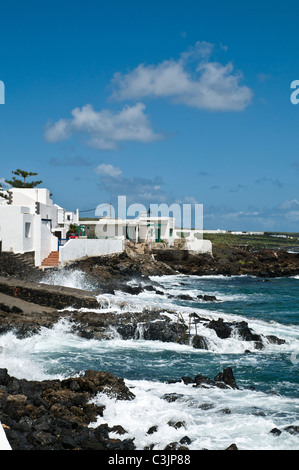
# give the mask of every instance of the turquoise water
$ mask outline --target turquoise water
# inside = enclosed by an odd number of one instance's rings
[[[229,277],[194,279],[189,279],[186,283],[186,289],[190,286],[195,289],[214,292],[216,296],[223,296],[223,302],[220,306],[220,310],[228,313],[241,315],[249,319],[252,318],[260,319],[264,321],[274,321],[282,324],[299,325],[299,279],[295,278],[283,278],[267,279],[263,280],[255,277],[241,276],[243,277]],[[214,309],[215,306],[210,304],[208,309]],[[225,298],[231,295],[232,297],[231,301]]]
[[[66,321],[60,322],[51,330],[44,329],[38,334],[22,340],[17,339],[11,332],[0,337],[0,345],[3,349],[0,359],[0,367],[7,367],[10,374],[19,377],[37,380],[75,375],[87,369],[106,370],[124,379],[137,398],[127,405],[102,395],[96,399],[107,407],[104,416],[96,423],[122,424],[140,449],[155,440],[155,449],[161,449],[172,440],[177,440],[182,432],[193,440],[190,449],[222,449],[234,442],[242,449],[299,449],[299,435],[292,435],[285,431],[275,438],[270,432],[275,426],[281,429],[290,425],[299,425],[299,278],[281,278],[264,281],[255,277],[193,276],[165,276],[152,278],[167,295],[188,294],[194,300],[182,301],[147,291],[137,296],[120,293],[105,296],[105,303],[99,298],[99,313],[109,310],[117,312],[147,308],[162,308],[165,312],[174,310],[183,315],[187,325],[190,312],[212,319],[222,318],[226,321],[247,321],[251,329],[264,336],[274,335],[286,341],[284,345],[271,344],[265,340],[263,350],[256,350],[252,344],[242,340],[237,336],[223,340],[217,337],[214,331],[201,326],[199,333],[207,338],[209,350],[195,350],[192,346],[143,340],[141,327],[138,339],[124,341],[116,334],[108,341],[81,338],[73,334],[70,324]],[[212,378],[226,366],[232,367],[239,390],[200,389],[180,383],[168,384],[168,380],[179,379],[183,376],[194,376],[199,373]],[[66,278],[62,271],[48,281],[55,284],[86,288],[84,274],[76,272]],[[184,420],[186,427],[182,431],[165,428],[169,418]],[[174,403],[168,403],[163,399],[164,393],[179,393],[183,398]],[[196,299],[199,294],[215,295],[219,302],[203,302]],[[158,431],[153,438],[147,435],[147,429],[152,425],[158,425]],[[222,409],[230,409],[226,414]]]

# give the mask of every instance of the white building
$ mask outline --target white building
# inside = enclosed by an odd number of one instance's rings
[[[16,253],[34,252],[36,266],[40,266],[45,258],[53,251],[58,251],[58,238],[65,238],[70,222],[67,221],[65,216],[67,213],[61,207],[54,204],[47,189],[43,188],[11,188],[5,193],[9,196],[9,200],[1,198],[0,205],[0,238],[2,245],[2,251],[10,251]],[[79,214],[77,210],[77,214],[73,214],[72,220],[79,220]]]
[[[122,236],[126,239],[136,243],[148,242],[149,243],[160,242],[164,241],[167,245],[172,246],[174,242],[175,219],[170,217],[156,217],[148,216],[147,213],[141,213],[138,219],[120,219],[105,217],[98,220],[92,220],[84,221],[85,235],[91,237],[108,239]]]
[[[88,220],[80,223],[85,225],[85,236],[97,238],[108,239],[118,237],[122,237],[135,243],[147,243],[152,244],[156,242],[161,242],[170,247],[177,246],[194,253],[212,253],[212,243],[208,240],[203,240],[201,231],[175,229],[175,218],[170,217],[148,216],[146,212],[141,212],[139,217],[135,219],[120,219],[105,217],[98,220]],[[178,243],[180,240],[182,243]]]
[[[57,207],[57,212],[56,227],[55,234],[58,238],[62,239],[66,237],[66,232],[68,231],[69,227],[71,224],[75,225],[79,225],[79,211],[77,208],[76,212],[67,211],[59,205],[55,204],[56,209]]]
[[[58,243],[58,239],[65,239],[70,224],[83,225],[79,220],[79,211],[70,212],[58,205],[53,203],[48,190],[44,188],[12,188],[5,192],[9,197],[9,201],[0,197],[0,238],[2,251],[17,253],[34,252],[35,266],[57,266],[87,256],[97,256],[122,252],[125,248],[125,240],[129,240],[135,243],[152,243],[161,242],[170,247],[175,246],[176,242],[181,240],[180,230],[175,228],[175,219],[171,217],[148,216],[146,212],[141,212],[137,219],[120,219],[104,217],[98,220],[92,220],[84,221],[85,234],[76,239],[64,240],[62,244]],[[212,253],[212,246],[210,241],[200,239],[192,232],[184,235],[182,249],[197,253]]]

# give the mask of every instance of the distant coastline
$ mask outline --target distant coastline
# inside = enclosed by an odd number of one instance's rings
[[[244,232],[239,234],[238,232],[214,233],[203,233],[203,239],[208,239],[212,242],[213,246],[223,245],[236,246],[243,246],[248,245],[254,249],[280,249],[287,250],[292,248],[299,250],[299,232],[265,232],[261,234],[250,234],[250,232]]]

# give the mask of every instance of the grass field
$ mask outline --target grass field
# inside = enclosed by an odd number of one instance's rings
[[[236,235],[227,233],[211,234],[207,233],[203,235],[203,238],[211,241],[215,245],[226,245],[235,246],[246,245],[250,245],[254,248],[274,248],[284,248],[299,247],[299,233],[271,232],[266,232],[262,235]]]

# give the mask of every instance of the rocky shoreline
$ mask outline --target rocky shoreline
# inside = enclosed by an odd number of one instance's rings
[[[294,276],[299,274],[299,253],[289,253],[289,251],[264,249],[257,251],[250,247],[240,247],[223,245],[213,247],[213,255],[207,254],[194,254],[185,250],[167,249],[156,249],[149,250],[145,244],[138,251],[132,246],[127,247],[126,251],[119,255],[114,255],[92,258],[88,258],[72,263],[72,267],[76,267],[95,278],[101,277],[109,287],[109,280],[122,283],[128,278],[144,276],[153,276],[177,274],[198,275],[252,275],[262,278],[270,278],[288,276]]]
[[[90,401],[99,393],[103,393],[118,400],[134,400],[135,396],[125,384],[123,378],[118,378],[108,372],[88,370],[80,377],[72,377],[62,380],[28,381],[24,379],[18,379],[9,375],[6,369],[0,369],[0,411],[1,421],[12,450],[102,450],[119,451],[135,449],[134,439],[124,437],[127,432],[122,426],[115,426],[111,427],[107,424],[96,425],[97,416],[103,416],[105,406],[96,405]],[[189,377],[183,377],[177,381],[197,387],[238,388],[231,368],[226,368],[212,379],[199,374],[193,378]],[[164,450],[189,450],[184,444],[191,443],[191,439],[186,435],[181,442],[170,442]],[[177,394],[166,394],[161,398],[169,402],[173,402],[180,398]],[[168,425],[178,428],[182,426],[183,422],[169,422]],[[119,434],[120,438],[109,438],[111,432]],[[147,433],[152,435],[156,430],[154,425]],[[143,450],[151,450],[153,445]]]
[[[148,309],[143,307],[133,312],[124,310],[127,303],[123,302],[124,308],[121,314],[117,311],[103,311],[99,316],[99,311],[102,307],[101,302],[101,297],[88,291],[25,281],[7,278],[0,278],[0,335],[13,330],[17,337],[24,338],[39,332],[41,328],[51,328],[59,321],[65,319],[72,325],[72,331],[82,337],[89,339],[108,340],[116,334],[123,339],[143,339],[152,341],[173,342],[181,344],[188,344],[197,349],[209,349],[208,343],[205,337],[195,334],[191,334],[191,328],[196,331],[200,325],[213,330],[220,339],[232,338],[236,333],[243,341],[247,341],[256,349],[263,349],[265,341],[276,344],[283,344],[284,340],[271,335],[265,337],[254,332],[245,321],[237,322],[225,322],[221,317],[216,320],[193,313],[189,315],[188,323],[178,316],[177,310],[154,308]],[[150,284],[140,287],[126,286],[125,291],[136,294],[149,288],[155,292],[162,292],[156,287]],[[217,298],[213,296],[198,296],[202,302],[218,302]],[[194,300],[190,296],[178,295],[177,300]],[[103,302],[107,301],[103,296]]]
[[[195,274],[254,275],[264,279],[279,276],[293,276],[299,274],[299,255],[280,251],[263,250],[259,252],[238,248],[216,248],[213,257],[206,255],[197,255],[175,250],[162,250],[150,251],[145,247],[138,251],[129,246],[124,254],[82,259],[64,268],[65,276],[72,269],[82,270],[95,288],[91,291],[48,285],[43,282],[49,271],[42,272],[20,258],[7,253],[0,253],[0,335],[13,331],[20,339],[38,333],[41,328],[52,328],[59,320],[66,319],[72,326],[73,332],[86,338],[109,340],[112,330],[124,339],[139,338],[141,333],[144,339],[187,344],[197,349],[209,349],[206,338],[196,334],[190,335],[190,325],[177,320],[177,312],[169,310],[166,314],[159,308],[128,312],[124,309],[121,315],[113,310],[98,314],[99,302],[102,294],[114,295],[118,291],[136,294],[148,289],[159,295],[169,295],[159,289],[160,285],[149,280],[149,276],[168,274]],[[89,402],[99,392],[110,393],[119,400],[133,400],[135,395],[126,387],[122,378],[117,378],[108,372],[86,371],[82,377],[34,382],[9,376],[7,369],[0,369],[0,420],[13,449],[33,450],[46,449],[132,450],[136,448],[132,439],[110,439],[109,434],[112,430],[108,423],[94,428],[89,426],[104,410]],[[262,349],[266,343],[282,344],[283,340],[273,336],[265,337],[251,330],[247,322],[226,322],[221,318],[215,319],[200,317],[194,313],[189,316],[193,328],[201,324],[214,331],[220,339],[230,338],[237,332],[243,341],[248,341],[249,348]],[[185,383],[194,386],[214,386],[237,388],[232,370],[223,370],[213,380],[199,374],[194,378],[180,378]],[[188,439],[183,443],[170,443],[168,450],[187,448]],[[200,296],[196,301],[207,302],[219,302],[215,296]],[[134,278],[134,285],[127,283]],[[176,397],[167,397],[170,401]]]

